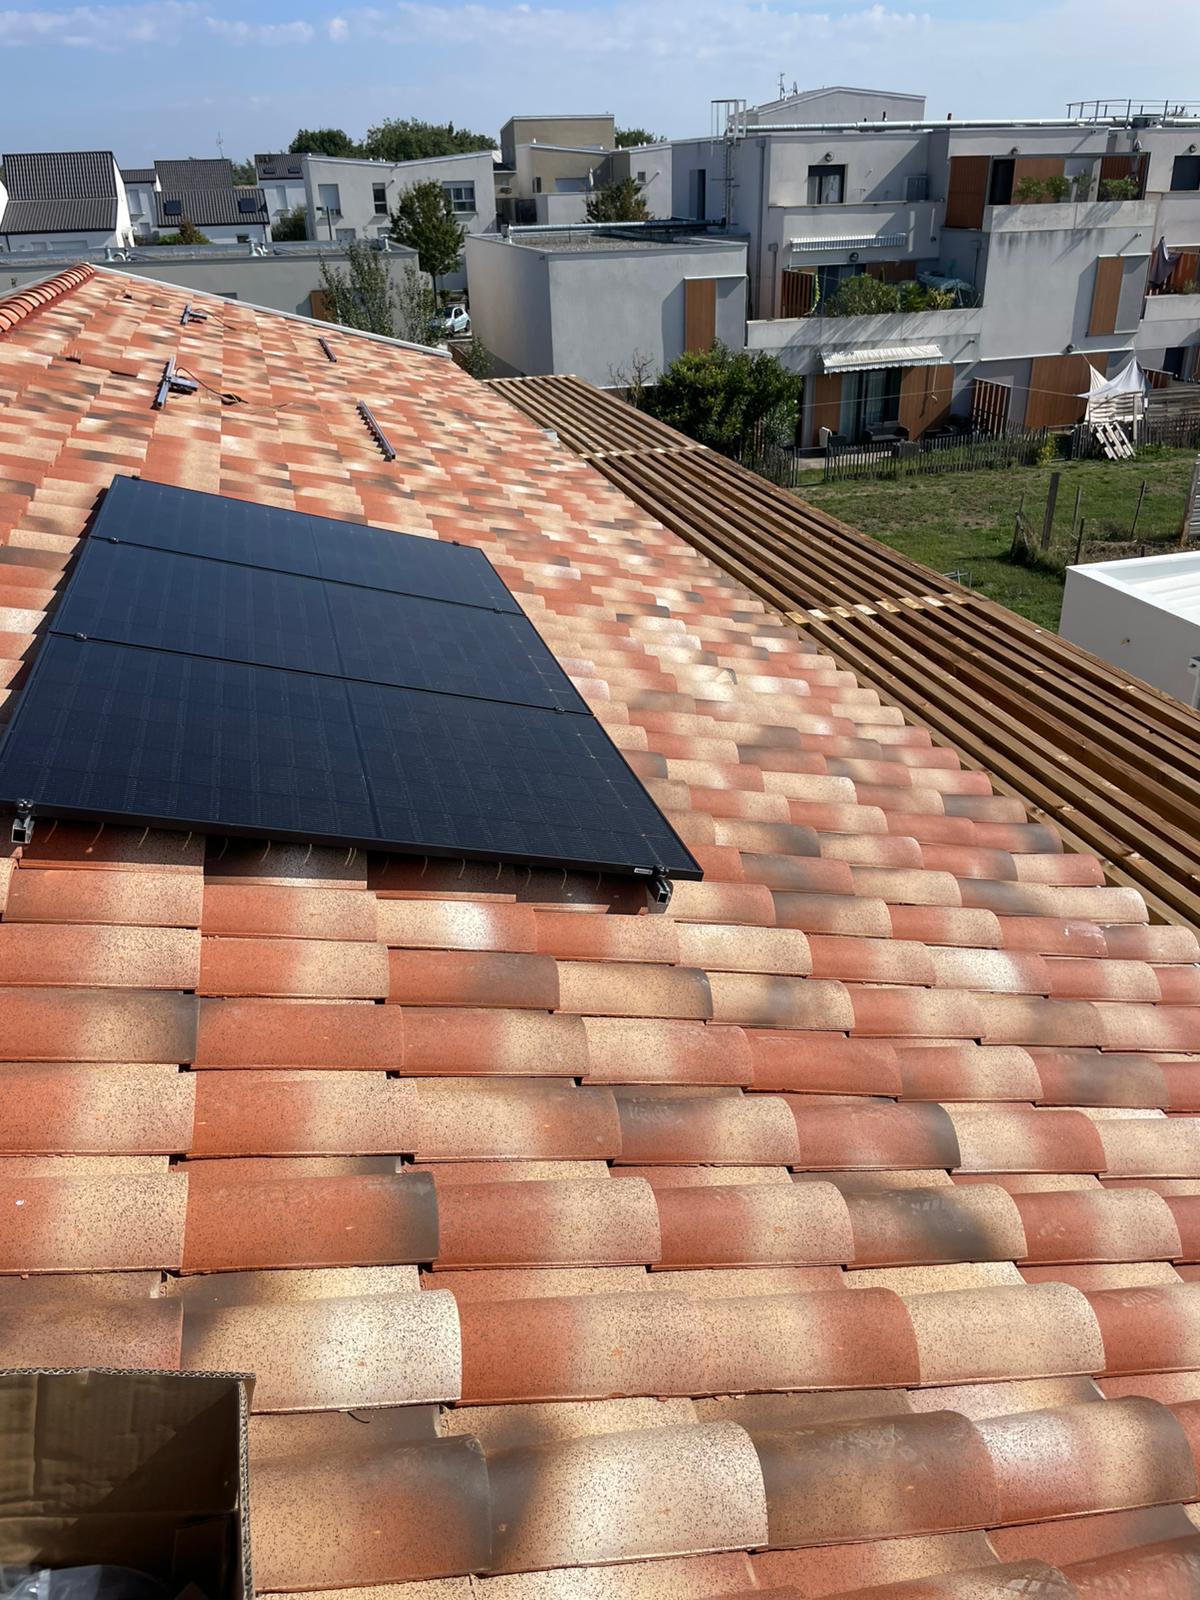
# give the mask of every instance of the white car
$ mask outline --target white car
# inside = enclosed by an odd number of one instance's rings
[[[431,327],[437,337],[444,338],[469,335],[471,331],[471,320],[468,312],[462,304],[447,305],[433,320]]]

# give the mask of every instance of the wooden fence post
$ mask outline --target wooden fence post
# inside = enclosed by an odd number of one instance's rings
[[[1061,476],[1060,472],[1056,471],[1051,474],[1041,537],[1041,548],[1044,552],[1050,548],[1055,508]]]
[[[1147,480],[1142,479],[1139,494],[1132,521],[1129,538],[1132,540],[1135,534],[1147,486]]]

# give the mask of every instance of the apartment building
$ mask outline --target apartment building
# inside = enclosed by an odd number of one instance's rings
[[[121,174],[111,150],[6,154],[3,158],[3,177],[0,181],[0,251],[43,254],[50,250],[77,251],[123,245],[133,241],[131,218]]]
[[[176,232],[186,218],[212,243],[268,244],[271,236],[266,197],[259,187],[234,185],[232,163],[226,159],[187,159],[155,161],[155,231],[161,235]]]
[[[632,224],[628,227],[510,228],[506,237],[479,235],[468,237],[466,249],[473,327],[503,375],[571,373],[602,386],[622,384],[636,368],[651,378],[685,351],[709,348],[715,340],[740,348],[745,328],[746,242],[714,234]]]
[[[666,219],[674,217],[672,179],[673,146],[668,139],[650,144],[613,150],[597,170],[597,182],[602,185],[622,182],[627,179],[635,180],[651,218]]]
[[[520,115],[509,118],[500,131],[500,159],[494,173],[499,222],[525,225],[567,224],[584,220],[587,194],[597,185],[599,172],[607,155],[615,149],[615,122],[612,114]]]
[[[301,156],[289,152],[276,154],[256,154],[254,160],[257,179],[266,199],[268,212],[272,224],[281,220],[300,206],[306,205],[306,190]]]
[[[732,112],[718,137],[674,142],[672,182],[675,214],[720,223],[749,238],[749,348],[769,351],[810,379],[801,441],[816,443],[823,428],[853,439],[879,423],[896,422],[915,435],[986,405],[990,418],[1032,426],[1064,425],[1081,417],[1089,369],[1112,374],[1135,353],[1142,365],[1184,378],[1195,374],[1200,333],[1200,296],[1196,292],[1200,215],[1200,107],[1081,106],[1073,117],[1048,121],[925,122],[880,115],[878,91],[837,90],[838,119],[813,124],[810,97],[798,97],[796,122],[778,121],[779,105]],[[868,275],[895,288],[860,315],[846,281]],[[1149,266],[1160,239],[1174,261],[1166,277],[1151,283]]]

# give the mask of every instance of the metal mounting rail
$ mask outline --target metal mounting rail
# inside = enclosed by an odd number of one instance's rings
[[[326,337],[318,336],[318,341],[327,359],[332,363],[337,364],[338,358],[333,352]]]
[[[365,402],[358,400],[356,404],[356,408],[378,445],[385,459],[392,462],[396,457],[396,452],[380,425]]]

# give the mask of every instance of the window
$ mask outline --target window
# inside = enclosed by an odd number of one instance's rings
[[[346,228],[338,228],[336,231],[336,237],[337,241],[346,243],[354,241],[357,237],[356,230],[352,227]]]
[[[707,173],[705,168],[693,169],[690,176],[689,193],[691,219],[696,220],[706,220],[706,187]]]
[[[1005,157],[992,160],[987,199],[988,205],[1007,205],[1012,203],[1015,172],[1015,159]]]
[[[262,208],[257,196],[239,196],[238,201],[238,212],[243,215],[257,215]]]
[[[182,216],[182,201],[174,199],[168,199],[163,202],[163,213],[167,216]]]
[[[456,214],[476,214],[475,182],[445,183],[443,187],[450,201],[452,211]]]
[[[236,242],[243,244],[247,244],[251,242],[249,234],[236,234]]]
[[[844,165],[833,165],[825,163],[818,166],[810,166],[808,178],[808,204],[813,205],[841,204],[844,199],[846,169]]]
[[[582,177],[557,177],[555,181],[555,193],[582,193],[587,191],[587,180]]]
[[[899,415],[900,387],[903,369],[897,367],[848,373],[844,376],[841,407],[840,431],[853,442],[861,442],[867,429],[898,421]]]
[[[117,476],[105,497],[32,668],[0,754],[0,810],[25,800],[35,817],[77,812],[100,820],[158,822],[170,827],[631,874],[700,877],[699,869],[481,550]]]
[[[378,216],[386,216],[388,212],[388,207],[386,191],[386,184],[382,182],[374,182],[372,186],[374,214]]]
[[[1171,185],[1171,191],[1200,191],[1200,155],[1185,155],[1174,158]]]
[[[532,180],[532,192],[539,195],[542,191],[542,181],[541,177],[535,175]]]
[[[640,186],[646,183],[646,170],[639,170],[636,174],[636,180]]]
[[[329,215],[341,215],[340,193],[339,186],[335,184],[318,184],[318,207]]]

